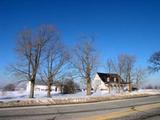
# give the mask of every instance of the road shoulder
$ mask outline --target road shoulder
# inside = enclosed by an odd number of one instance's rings
[[[155,115],[159,115],[160,113],[160,103],[156,103],[154,104],[144,105],[138,106],[134,106],[127,108],[120,109],[120,110],[115,112],[111,112],[106,114],[96,116],[86,117],[88,118],[83,118],[80,120],[112,120],[110,119],[117,120],[139,120],[137,119],[141,120],[143,118]]]

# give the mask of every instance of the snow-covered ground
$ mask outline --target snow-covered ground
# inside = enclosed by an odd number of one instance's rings
[[[130,92],[132,93],[126,92],[118,93],[114,93],[108,94],[107,92],[103,91],[104,92],[98,91],[99,92],[95,92],[90,96],[98,96],[96,97],[103,96],[109,96],[124,95],[130,95],[145,94],[149,94],[153,95],[156,94],[160,94],[160,90],[150,89],[141,89],[141,90]],[[7,100],[22,99],[27,99],[28,97],[28,93],[25,91],[0,91],[0,100],[3,101]],[[52,97],[55,98],[74,98],[78,97],[76,98],[86,97],[85,92],[80,92],[73,94],[64,94],[56,93],[52,92]],[[35,98],[47,98],[47,92],[35,92]]]

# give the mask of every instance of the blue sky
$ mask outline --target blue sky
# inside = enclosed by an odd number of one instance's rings
[[[58,29],[65,44],[72,46],[77,40],[81,35],[95,35],[95,47],[100,57],[101,62],[104,63],[106,59],[111,57],[115,59],[117,55],[121,53],[126,53],[131,54],[136,56],[137,60],[137,66],[141,66],[144,67],[148,65],[147,60],[152,53],[159,50],[160,40],[160,2],[157,0],[0,0],[0,59],[0,82],[8,81],[8,76],[5,71],[7,64],[11,63],[15,61],[14,46],[15,48],[16,35],[21,29],[28,27],[34,28],[42,24],[51,24],[55,25]],[[159,74],[155,74],[149,79],[153,79],[155,83],[160,82],[158,78]],[[101,71],[103,70],[100,68],[98,69]]]

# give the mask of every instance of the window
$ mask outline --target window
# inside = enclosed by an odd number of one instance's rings
[[[116,82],[116,78],[114,78],[114,82]]]

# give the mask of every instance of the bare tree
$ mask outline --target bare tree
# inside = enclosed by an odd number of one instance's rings
[[[126,54],[122,54],[118,56],[118,72],[121,77],[129,83],[129,90],[131,93],[132,87],[132,78],[135,61],[135,57],[131,55]]]
[[[76,69],[80,77],[85,80],[86,84],[86,88],[87,90],[86,94],[89,95],[91,95],[91,80],[95,72],[97,65],[97,56],[94,49],[93,44],[93,38],[91,37],[86,37],[82,38],[83,40],[83,42],[78,43],[75,49],[75,58],[72,62],[73,65]]]
[[[138,68],[135,70],[135,75],[134,73],[135,77],[135,82],[138,89],[139,89],[145,77],[146,77],[146,73],[147,73],[146,69]]]
[[[126,82],[129,82],[129,90],[131,93],[132,89],[132,78],[133,72],[135,61],[135,57],[131,55],[125,55],[125,68],[124,73],[126,80]]]
[[[108,70],[108,72],[112,72],[111,71],[116,73],[119,74],[123,79],[124,77],[126,65],[126,54],[121,54],[119,55],[118,55],[117,59],[114,61],[113,59],[109,59],[108,58],[106,67]]]
[[[133,72],[135,60],[135,57],[131,55],[126,54],[122,54],[117,57],[117,62],[113,62],[113,59],[112,62],[108,63],[111,65],[108,67],[112,67],[109,69],[111,69],[121,76],[122,79],[127,80],[125,81],[129,83],[129,91],[131,91],[132,87],[131,85]]]
[[[46,51],[46,56],[43,62],[46,65],[42,67],[43,71],[43,72],[40,73],[41,75],[42,80],[45,81],[48,87],[47,97],[51,97],[51,93],[52,89],[51,88],[53,84],[53,82],[57,77],[57,79],[63,75],[62,72],[64,71],[62,70],[67,63],[69,58],[69,56],[65,49],[63,44],[61,43],[59,39],[54,39],[51,44]]]
[[[126,55],[124,54],[120,54],[117,59],[117,70],[116,70],[119,75],[123,78],[124,78],[125,74],[125,70],[126,66],[125,68],[126,64]]]
[[[160,51],[157,51],[159,52],[155,52],[154,55],[153,53],[149,59],[150,64],[149,69],[153,72],[158,72],[160,69]]]
[[[47,25],[43,25],[39,27],[36,32],[34,32],[30,29],[26,29],[20,32],[18,36],[17,42],[16,51],[19,57],[17,65],[13,65],[12,67],[14,71],[18,75],[20,75],[24,77],[29,81],[30,87],[30,92],[29,97],[32,98],[34,97],[34,88],[35,82],[39,68],[41,62],[43,58],[44,52],[47,47],[47,46],[52,39],[54,38],[56,31],[53,26]]]
[[[109,73],[114,72],[116,71],[115,64],[112,59],[107,59],[106,66],[106,70],[107,68]]]

